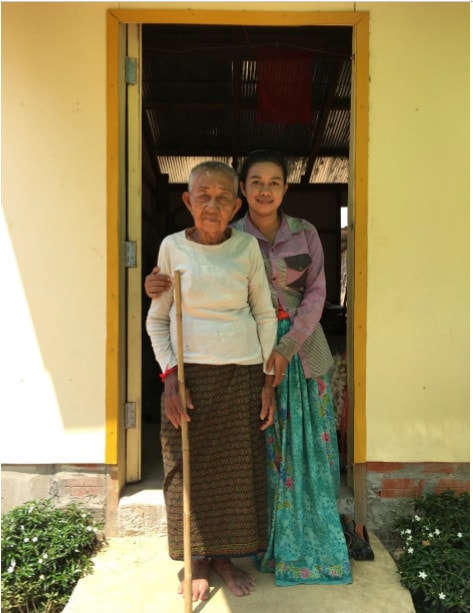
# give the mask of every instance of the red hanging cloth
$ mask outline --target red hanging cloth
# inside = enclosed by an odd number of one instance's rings
[[[285,125],[292,124],[310,125],[312,118],[312,88],[313,56],[310,51],[290,48],[261,47],[257,49],[257,62],[256,66],[257,84],[257,94],[256,123],[273,123]]]

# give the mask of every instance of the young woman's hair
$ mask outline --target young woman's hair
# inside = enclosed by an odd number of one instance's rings
[[[191,169],[188,182],[188,190],[191,191],[195,177],[199,174],[210,172],[223,174],[232,180],[234,185],[235,197],[238,192],[238,175],[234,169],[226,163],[218,161],[205,161],[198,164]]]
[[[250,153],[243,163],[240,173],[240,181],[246,182],[249,169],[256,163],[265,162],[270,162],[279,166],[283,172],[284,183],[287,183],[288,171],[288,167],[287,162],[284,156],[278,152],[273,150],[265,150],[256,150]]]

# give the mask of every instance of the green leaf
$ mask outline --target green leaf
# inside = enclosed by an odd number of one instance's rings
[[[76,505],[71,505],[62,509],[55,507],[51,500],[34,500],[13,509],[2,518],[1,568],[2,572],[2,611],[10,611],[14,613],[59,613],[67,602],[79,578],[90,571],[92,564],[90,558],[100,546],[94,531],[95,523],[90,512]],[[15,562],[14,572],[7,572],[13,558]]]

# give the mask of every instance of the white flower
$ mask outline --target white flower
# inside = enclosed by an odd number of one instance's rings
[[[458,538],[462,538],[463,534],[460,532],[458,532],[457,535]]]
[[[82,518],[85,518],[86,516],[85,512],[84,514],[83,512],[81,515]]]
[[[429,538],[433,538],[433,533],[431,532],[428,533]]]
[[[38,577],[42,580],[46,579],[44,578],[46,577],[42,574]]]
[[[411,534],[412,533],[411,528],[410,530],[409,528],[405,530],[406,535],[407,534]]]
[[[412,547],[409,547],[407,550],[408,553],[411,554],[415,551],[414,550]]]
[[[45,559],[49,558],[48,557],[48,554],[46,553],[44,553],[42,557]]]
[[[443,592],[440,592],[438,596],[439,598],[439,599],[443,600],[447,597],[446,596]]]
[[[24,525],[20,525],[20,528],[23,532],[24,530]]]
[[[410,535],[406,537],[406,541],[408,541],[412,540],[413,536],[412,538],[412,535]]]
[[[86,530],[88,531],[92,531],[94,529],[90,526],[87,526]]]
[[[404,535],[405,531],[403,530],[401,530],[400,533],[401,536]]]
[[[33,537],[32,540],[32,542],[37,542],[38,541],[38,537]]]
[[[10,567],[15,568],[16,566],[16,560],[14,559],[12,559],[10,565]]]
[[[25,537],[24,540],[25,543],[29,542],[29,538],[27,537]]]
[[[436,534],[434,535],[438,535],[440,534],[440,530],[436,528],[434,532]]]
[[[43,562],[42,558],[39,558],[38,563],[40,564],[44,563]]]
[[[13,573],[14,571],[14,567],[10,566],[7,570],[8,570],[8,573]]]
[[[418,575],[420,578],[425,579],[427,578],[427,573],[423,572],[425,571],[420,571]]]
[[[414,518],[416,521],[420,521],[421,519],[419,515],[418,517],[417,513],[415,516],[414,514]]]

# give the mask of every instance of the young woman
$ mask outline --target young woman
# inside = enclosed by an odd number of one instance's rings
[[[251,153],[245,161],[240,174],[240,188],[247,201],[249,212],[232,226],[252,235],[257,239],[264,261],[273,301],[278,314],[278,341],[266,365],[270,369],[274,367],[277,409],[273,425],[266,430],[268,483],[269,542],[266,552],[258,558],[258,567],[263,572],[275,572],[275,585],[312,584],[346,584],[352,581],[348,550],[337,508],[339,484],[339,463],[335,419],[328,375],[333,359],[320,322],[326,296],[323,249],[316,228],[307,221],[287,215],[280,209],[288,187],[286,159],[277,152],[262,150]],[[164,290],[157,268],[145,281],[146,292],[152,297]]]
[[[280,210],[287,188],[287,166],[284,158],[274,151],[255,151],[245,160],[240,175],[240,188],[248,203],[248,213],[233,226],[255,236],[261,249],[273,298],[278,314],[278,342],[268,362],[268,368],[274,367],[276,377],[285,374],[276,390],[277,412],[274,425],[266,431],[268,463],[270,528],[268,549],[259,559],[259,570],[275,573],[276,585],[289,585],[297,583],[350,583],[352,579],[347,547],[337,508],[339,484],[339,466],[335,419],[327,372],[334,361],[320,323],[326,295],[323,250],[316,228],[305,220],[288,216]]]

